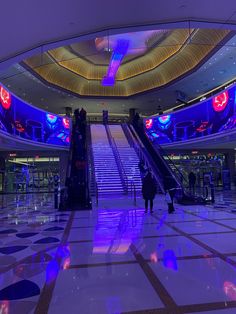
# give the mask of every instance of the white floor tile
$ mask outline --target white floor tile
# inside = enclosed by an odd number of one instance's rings
[[[129,248],[131,241],[127,242],[123,241],[115,241],[111,240],[111,241],[98,242],[84,243],[72,243],[69,245],[70,249],[70,265],[87,264],[107,263],[116,262],[135,260],[135,258]]]
[[[66,313],[70,304],[70,314],[74,314],[81,313],[85,314],[94,313],[98,314],[111,313],[118,313],[128,311],[142,310],[163,307],[162,303],[151,286],[139,265],[118,265],[112,266],[69,270],[60,272],[56,284],[52,301],[49,310],[50,314],[57,313],[55,314]]]
[[[147,259],[152,259],[155,254],[159,259],[163,258],[163,255],[166,251],[171,250],[173,251],[176,257],[192,256],[196,255],[200,255],[211,254],[207,250],[196,244],[192,241],[186,238],[181,236],[171,237],[166,237],[165,236],[158,238],[148,238],[142,239],[137,242],[138,251]]]
[[[177,223],[173,223],[172,226],[174,226],[180,230],[185,232],[186,233],[190,234],[197,233],[216,232],[225,232],[230,231],[230,229],[219,225],[215,223],[209,221],[199,220],[200,221],[191,222]]]
[[[231,299],[224,291],[224,286],[225,282],[235,282],[235,269],[225,262],[217,258],[209,258],[193,260],[174,260],[171,256],[166,258],[165,262],[154,264],[150,263],[151,266],[155,273],[178,305],[205,303],[214,302],[226,302]]]
[[[236,233],[221,233],[223,234],[217,233],[219,234],[201,235],[194,235],[193,237],[199,240],[205,244],[221,253],[228,253],[228,254],[236,252],[236,248],[234,243],[235,241],[234,240],[236,236]]]

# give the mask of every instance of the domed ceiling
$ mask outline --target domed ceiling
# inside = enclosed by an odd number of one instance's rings
[[[194,71],[204,62],[209,58],[229,40],[235,33],[228,30],[204,29],[178,29],[174,30],[153,30],[113,35],[84,41],[51,50],[24,60],[22,64],[34,74],[44,81],[77,95],[82,96],[115,97],[127,97],[151,90],[160,88],[177,80]]]

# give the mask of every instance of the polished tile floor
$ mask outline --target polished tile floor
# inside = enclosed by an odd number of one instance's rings
[[[236,208],[236,191],[217,192],[215,205],[197,206],[184,206],[176,205],[176,213],[169,215],[162,195],[155,199],[154,214],[144,214],[143,201],[139,198],[136,207],[131,199],[100,200],[97,208],[94,204],[93,211],[67,212],[59,212],[53,208],[53,196],[40,194],[36,195],[17,195],[0,197],[0,314],[54,313],[83,314],[160,313],[236,313],[236,213],[231,212]]]

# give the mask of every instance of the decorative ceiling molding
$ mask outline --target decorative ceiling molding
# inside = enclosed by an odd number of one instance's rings
[[[143,55],[121,65],[117,74],[115,87],[107,87],[101,86],[101,81],[107,70],[107,66],[101,65],[95,65],[82,58],[76,56],[64,47],[52,50],[42,55],[29,58],[25,62],[34,72],[48,82],[77,94],[84,96],[94,96],[125,97],[163,86],[191,71],[211,53],[215,49],[220,46],[221,41],[231,32],[227,30],[215,30],[207,29],[190,30],[186,29],[172,31],[161,43]]]

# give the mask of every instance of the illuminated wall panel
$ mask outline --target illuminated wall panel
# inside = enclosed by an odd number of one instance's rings
[[[5,87],[0,85],[0,130],[21,138],[38,142],[55,145],[64,146],[69,146],[70,141],[71,121],[70,119],[63,117],[35,108],[24,102],[9,92]]]
[[[194,139],[221,132],[225,132],[236,127],[236,86],[233,86],[208,99],[188,108],[166,115],[146,119],[144,124],[148,137],[155,143],[164,144]]]

